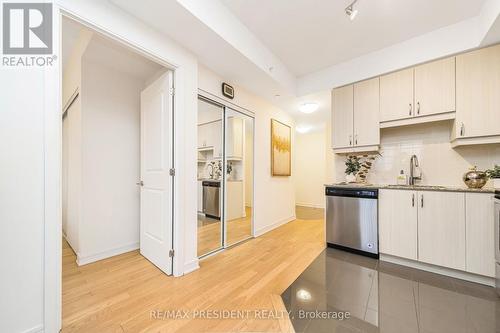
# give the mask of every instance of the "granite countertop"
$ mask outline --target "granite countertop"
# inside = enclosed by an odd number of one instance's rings
[[[489,193],[494,193],[496,189],[492,188],[484,187],[481,189],[477,189],[464,187],[454,186],[444,186],[422,185],[398,185],[376,184],[370,184],[348,183],[338,183],[334,184],[325,184],[325,187],[352,188],[384,189],[411,190],[439,191],[456,192],[466,192]]]

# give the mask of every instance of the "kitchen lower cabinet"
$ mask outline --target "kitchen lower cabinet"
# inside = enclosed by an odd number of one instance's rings
[[[419,261],[440,266],[461,270],[466,270],[466,261],[465,212],[465,194],[458,192],[418,191],[418,257]]]
[[[494,202],[492,194],[488,193],[466,193],[466,261],[466,271],[472,273],[478,274],[491,277],[495,277],[494,236]]]
[[[379,248],[381,253],[387,254],[413,260],[417,260],[417,218],[418,214],[417,205],[417,192],[405,190],[385,190],[383,189],[379,191]]]
[[[379,248],[381,254],[412,260],[434,265],[463,271],[487,277],[495,277],[494,238],[494,226],[495,220],[493,195],[489,193],[432,191],[422,191],[391,189],[379,189]]]

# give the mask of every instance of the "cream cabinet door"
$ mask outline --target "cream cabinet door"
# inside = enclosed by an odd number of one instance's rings
[[[466,193],[466,270],[469,272],[491,277],[495,277],[494,221],[494,205],[493,196],[488,193]]]
[[[232,117],[228,117],[227,123],[226,138],[226,157],[233,159],[242,159],[243,157],[244,128],[244,121],[242,118]]]
[[[413,260],[417,260],[417,192],[413,191],[401,190],[379,190],[379,248],[381,253],[396,256]]]
[[[380,102],[379,77],[354,84],[354,136],[353,140],[355,146],[363,146],[380,145],[379,110]]]
[[[456,95],[457,99],[456,122],[456,138],[496,135],[500,135],[500,45],[491,47],[463,54],[456,57]]]
[[[332,148],[343,148],[353,146],[353,85],[349,85],[343,87],[337,88],[332,91]]]
[[[420,191],[418,193],[418,252],[419,261],[445,267],[461,270],[465,270],[466,255],[465,250],[466,243],[465,236],[465,194],[456,192]]]
[[[414,115],[414,97],[414,68],[410,68],[404,70],[385,75],[380,77],[380,121],[389,121],[410,118]]]
[[[455,57],[452,57],[432,62],[415,67],[415,116],[424,116],[448,112],[455,111]]]

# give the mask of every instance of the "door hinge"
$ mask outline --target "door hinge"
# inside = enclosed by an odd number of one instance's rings
[[[174,168],[170,168],[169,172],[170,176],[175,176],[175,169]]]
[[[170,89],[170,95],[173,96],[175,95],[175,89],[176,88],[172,87]]]
[[[172,249],[170,249],[169,252],[169,257],[174,257],[175,251]]]

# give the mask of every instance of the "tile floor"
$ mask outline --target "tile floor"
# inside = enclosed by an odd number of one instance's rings
[[[500,332],[500,301],[493,288],[380,261],[328,248],[319,255],[313,262],[288,288],[281,296],[290,315],[296,332],[368,332],[399,333],[413,332],[428,333],[488,333]],[[350,313],[350,319],[339,320],[342,311]],[[317,319],[317,315],[330,317],[330,319]]]

